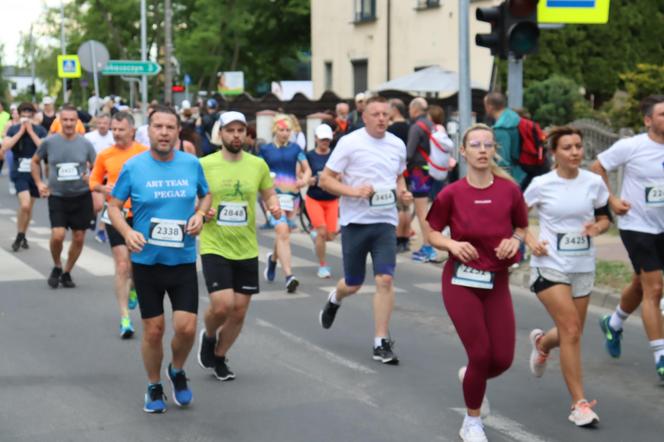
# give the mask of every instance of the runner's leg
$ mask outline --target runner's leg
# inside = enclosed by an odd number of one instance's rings
[[[54,266],[58,268],[62,268],[61,256],[63,248],[63,245],[66,233],[66,229],[63,227],[56,227],[52,229],[50,241],[50,250],[53,260]]]
[[[661,311],[659,305],[662,295],[663,284],[662,279],[663,275],[660,269],[655,271],[642,271],[640,275],[641,285],[643,289],[643,299],[641,304],[642,312],[642,319],[647,337],[651,341],[664,339],[664,332],[662,328],[662,320]]]
[[[127,247],[123,245],[119,245],[111,248],[115,267],[115,274],[114,285],[116,297],[122,318],[129,316],[128,302],[131,270],[130,256]]]
[[[215,352],[215,356],[225,356],[238,337],[242,329],[244,322],[251,300],[251,296],[239,293],[234,293],[230,290],[232,299],[231,303],[226,312],[226,319],[221,328],[219,339]]]
[[[173,311],[173,321],[174,335],[171,342],[172,356],[172,366],[176,369],[182,369],[190,352],[195,340],[196,330],[196,320],[197,316],[195,313],[179,310]]]
[[[149,382],[153,384],[160,381],[161,364],[163,359],[163,338],[165,325],[164,314],[157,316],[143,319],[143,332],[141,344],[141,350],[144,364],[147,374]],[[139,297],[141,296],[139,291]]]
[[[290,230],[287,223],[283,222],[278,224],[275,227],[276,238],[275,243],[273,260],[278,260],[286,276],[292,275],[291,260],[290,234]]]
[[[81,253],[83,248],[86,230],[72,230],[72,238],[69,249],[67,261],[64,269],[64,273],[69,273],[71,272]]]

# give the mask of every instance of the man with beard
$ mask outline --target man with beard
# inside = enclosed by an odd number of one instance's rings
[[[211,303],[205,313],[205,329],[200,332],[198,360],[201,367],[214,369],[215,378],[223,381],[235,379],[235,374],[228,368],[226,354],[240,333],[252,296],[259,292],[259,271],[255,216],[256,197],[259,192],[272,216],[277,220],[282,216],[268,165],[264,160],[243,151],[246,137],[246,119],[242,113],[232,111],[222,114],[220,118],[222,149],[218,152],[204,157],[200,161],[209,184],[212,197],[211,220],[204,227],[201,235],[200,248],[203,271]]]

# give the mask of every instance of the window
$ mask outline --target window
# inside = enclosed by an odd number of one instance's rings
[[[355,16],[354,20],[356,23],[361,22],[373,21],[376,20],[376,0],[355,0]]]
[[[361,60],[356,60],[352,61],[353,77],[353,94],[364,92],[368,89],[368,60],[365,59]]]
[[[417,0],[417,4],[416,9],[418,10],[422,10],[436,8],[440,7],[440,0]]]
[[[324,64],[324,77],[325,91],[332,91],[333,89],[333,65],[331,61],[326,61]]]

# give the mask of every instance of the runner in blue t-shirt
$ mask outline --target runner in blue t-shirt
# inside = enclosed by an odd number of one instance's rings
[[[173,355],[166,372],[172,386],[174,402],[180,406],[187,406],[193,398],[183,368],[195,339],[198,298],[195,236],[201,232],[205,215],[210,207],[211,199],[202,168],[196,157],[174,150],[180,126],[177,114],[170,108],[158,105],[149,116],[148,131],[151,143],[150,151],[137,155],[126,162],[113,190],[108,212],[113,226],[125,239],[126,245],[132,253],[133,273],[144,328],[142,351],[149,382],[145,399],[144,411],[151,413],[165,412],[164,392],[160,380],[160,371],[163,353],[162,344],[164,325],[163,297],[167,292],[172,305],[174,334],[172,343]],[[122,212],[123,204],[129,197],[132,202],[133,228],[128,225]]]

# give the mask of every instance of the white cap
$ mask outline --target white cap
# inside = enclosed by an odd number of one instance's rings
[[[220,119],[220,124],[222,128],[229,124],[233,122],[240,122],[245,125],[247,124],[245,116],[241,113],[236,111],[228,111],[221,114]]]
[[[187,100],[183,100],[181,104],[181,109],[183,110],[192,108],[191,107],[191,103]]]
[[[365,101],[366,97],[366,94],[362,92],[361,92],[355,95],[355,102],[361,101]]]
[[[44,105],[49,105],[54,104],[54,100],[53,98],[49,96],[45,96],[44,98],[43,96],[42,103]]]
[[[315,135],[319,140],[323,139],[332,140],[333,138],[333,132],[330,126],[326,124],[322,124],[317,127],[315,131]]]

